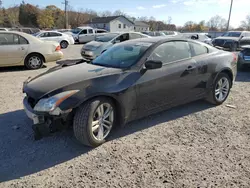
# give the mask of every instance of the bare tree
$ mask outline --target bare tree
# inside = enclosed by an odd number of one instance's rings
[[[226,19],[225,19],[222,17],[218,15],[217,15],[213,17],[208,21],[207,25],[210,29],[211,30],[225,30],[227,27],[227,23]]]
[[[249,32],[250,28],[250,15],[246,16],[246,19],[245,20],[241,22],[241,26],[239,26],[245,30],[248,30]]]
[[[142,21],[146,22],[149,21],[148,17],[144,16],[140,17],[137,18],[138,21]]]
[[[125,13],[120,10],[116,10],[113,14],[113,16],[126,16],[126,13]]]
[[[99,11],[98,16],[103,17],[105,17],[112,16],[112,12],[110,11],[102,11],[104,12],[100,12]]]

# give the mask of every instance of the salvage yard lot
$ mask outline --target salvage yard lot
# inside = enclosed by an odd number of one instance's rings
[[[11,68],[0,68],[0,105],[0,183],[0,187],[102,187],[250,187],[250,75],[250,71],[244,72],[239,72],[231,93],[227,101],[222,105],[217,107],[210,105],[204,101],[200,101],[178,107],[131,123],[125,127],[114,131],[108,142],[97,148],[91,149],[81,145],[76,141],[71,130],[64,131],[38,141],[34,141],[31,127],[32,123],[27,117],[22,107],[22,82],[29,76],[33,77],[56,65],[53,63],[48,63],[46,68],[33,71],[29,71],[19,67]],[[80,51],[81,45],[75,45],[64,51],[65,58],[80,57]]]

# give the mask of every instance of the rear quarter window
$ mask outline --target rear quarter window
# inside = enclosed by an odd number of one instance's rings
[[[191,42],[189,43],[192,50],[192,56],[197,56],[209,53],[209,52],[208,48],[200,44],[196,43],[193,43]]]

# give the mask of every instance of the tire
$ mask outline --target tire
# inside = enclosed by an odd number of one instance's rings
[[[116,117],[116,111],[115,106],[112,100],[111,100],[107,98],[99,97],[92,100],[88,101],[80,106],[76,111],[73,122],[73,131],[76,138],[79,142],[85,145],[93,147],[96,147],[104,143],[112,130],[114,126]],[[108,108],[105,108],[109,105],[111,107],[113,116],[110,116],[110,118],[102,118],[96,116],[99,116],[98,110],[102,105],[104,108],[103,112],[104,110],[104,115]],[[105,119],[111,122],[112,122],[110,130],[108,129],[104,126],[100,126],[101,122],[105,122]],[[99,132],[104,132],[101,134],[104,138],[99,137]],[[95,123],[95,126],[93,126],[94,121],[99,123]]]
[[[216,79],[213,84],[212,90],[210,91],[208,96],[206,100],[211,103],[217,105],[221,105],[227,98],[230,93],[230,90],[232,85],[232,81],[228,75],[229,74],[224,73],[220,73]],[[225,92],[225,88],[224,88],[222,93],[224,93],[223,98],[221,98],[221,100],[218,99],[219,95],[221,95],[221,94],[217,95],[215,94],[217,89],[218,92],[218,85],[219,87],[218,83],[221,80],[223,79],[224,80],[226,79],[228,82],[228,89],[226,94],[223,92]],[[223,83],[225,83],[224,81]],[[220,91],[219,93],[221,93]]]
[[[61,41],[60,45],[62,49],[66,49],[68,47],[69,43],[66,41]]]
[[[25,60],[25,67],[30,70],[33,70],[41,68],[44,62],[43,57],[41,55],[37,54],[31,54],[27,56]]]

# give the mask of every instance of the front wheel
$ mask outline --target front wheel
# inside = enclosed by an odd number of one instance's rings
[[[227,98],[230,92],[231,87],[232,83],[232,82],[228,75],[224,73],[220,73],[216,79],[213,85],[212,92],[211,90],[207,99],[210,103],[217,105],[219,105],[223,103]]]
[[[75,138],[83,144],[86,145],[93,147],[96,147],[100,145],[106,141],[106,139],[109,135],[114,125],[115,119],[115,106],[112,100],[111,100],[107,98],[96,98],[96,99],[89,101],[85,103],[77,109],[74,119],[73,127]]]

